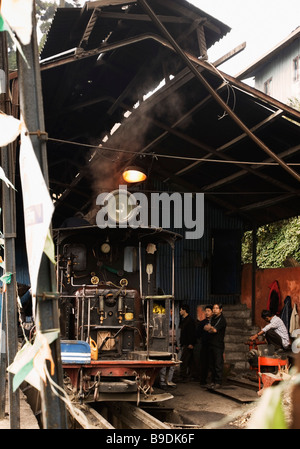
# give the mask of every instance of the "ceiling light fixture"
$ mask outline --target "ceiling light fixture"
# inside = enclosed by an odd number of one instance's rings
[[[145,181],[147,178],[147,176],[143,170],[139,167],[135,166],[130,166],[132,167],[128,167],[123,171],[122,175],[124,180],[129,183],[135,183]]]

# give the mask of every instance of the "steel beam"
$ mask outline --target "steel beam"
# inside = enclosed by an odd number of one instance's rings
[[[9,366],[12,363],[18,351],[17,318],[17,291],[16,274],[15,251],[16,225],[15,191],[2,183],[2,203],[4,243],[4,253],[5,273],[12,273],[11,283],[6,284],[6,290],[4,296],[5,305],[4,305],[6,325],[6,340],[7,362]],[[6,83],[5,92],[0,94],[0,106],[2,111],[9,115],[11,112],[11,106],[9,98],[8,69],[7,40],[6,32],[0,32],[0,39],[1,44],[0,51],[0,66],[4,71],[6,78]],[[8,372],[9,417],[11,429],[20,429],[20,404],[19,391],[13,392],[13,374]],[[14,183],[15,166],[13,145],[9,144],[1,149],[1,165],[7,177]],[[5,358],[1,358],[2,372]],[[4,370],[4,380],[6,377]],[[5,348],[1,345],[3,350]]]
[[[47,186],[49,186],[46,146],[45,141],[39,138],[37,131],[44,132],[45,130],[42,94],[36,28],[35,8],[33,8],[32,21],[33,21],[31,42],[27,45],[21,44],[23,52],[26,58],[27,62],[25,62],[22,56],[18,53],[18,65],[20,97],[20,110],[29,132],[34,134],[30,135],[33,148],[36,156],[38,160]],[[45,292],[54,292],[56,288],[54,268],[44,253],[40,265],[38,281],[37,294],[36,327],[42,333],[54,329],[59,330],[58,307],[57,300],[49,294],[45,296]],[[57,396],[53,394],[49,382],[45,385],[41,380],[41,391],[43,424],[43,428],[48,429],[63,429],[67,427],[67,418],[64,402]],[[53,381],[61,387],[63,387],[63,377],[60,354],[60,339],[56,339],[50,346],[55,367],[55,375],[51,376]]]
[[[228,106],[197,69],[193,63],[173,38],[163,25],[145,0],[138,0],[138,2],[149,15],[152,18],[153,22],[166,38],[180,57],[190,69],[191,71],[216,101],[231,118],[259,147],[282,167],[286,171],[294,178],[298,181],[300,181],[300,175],[289,166],[272,151],[268,147],[268,146],[257,137],[251,131],[239,118],[229,106]]]

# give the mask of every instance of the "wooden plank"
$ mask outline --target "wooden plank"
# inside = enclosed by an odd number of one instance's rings
[[[237,401],[243,403],[250,403],[255,401],[259,398],[257,394],[255,391],[238,386],[232,385],[225,385],[218,389],[216,389],[208,388],[209,391],[229,398]]]
[[[215,61],[213,65],[217,66],[220,65],[229,60],[233,57],[235,56],[246,48],[246,42],[244,42],[236,47],[232,50],[221,57],[216,61]]]
[[[91,407],[87,405],[83,404],[84,405],[77,405],[77,408],[75,409],[70,408],[69,411],[70,414],[77,423],[84,429],[115,429],[104,417]]]
[[[134,3],[137,1],[135,0],[125,0],[127,1],[121,0],[100,0],[96,1],[90,1],[86,2],[85,6],[87,9],[87,10],[96,8],[101,7],[111,6],[120,5],[126,5],[130,3]]]

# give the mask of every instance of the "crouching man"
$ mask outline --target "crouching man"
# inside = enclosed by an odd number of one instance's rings
[[[268,324],[264,327],[256,334],[250,337],[250,340],[254,340],[261,335],[265,334],[265,338],[268,344],[269,345],[273,345],[276,351],[281,350],[285,350],[289,349],[290,345],[290,340],[288,332],[286,327],[283,321],[277,316],[272,313],[268,310],[264,310],[261,312],[261,316]]]

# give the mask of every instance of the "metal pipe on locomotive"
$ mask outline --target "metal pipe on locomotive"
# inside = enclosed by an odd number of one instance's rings
[[[60,228],[56,230],[57,260],[57,276],[59,299],[61,338],[61,351],[63,368],[71,383],[73,390],[79,399],[85,402],[119,400],[142,402],[165,400],[172,396],[167,393],[154,394],[153,384],[161,368],[173,366],[178,363],[174,345],[174,340],[170,342],[170,325],[174,337],[174,250],[175,242],[180,236],[175,233],[159,228],[146,227],[132,228],[114,228],[100,229],[96,226]],[[159,294],[156,278],[158,254],[161,245],[171,245],[171,294]]]

